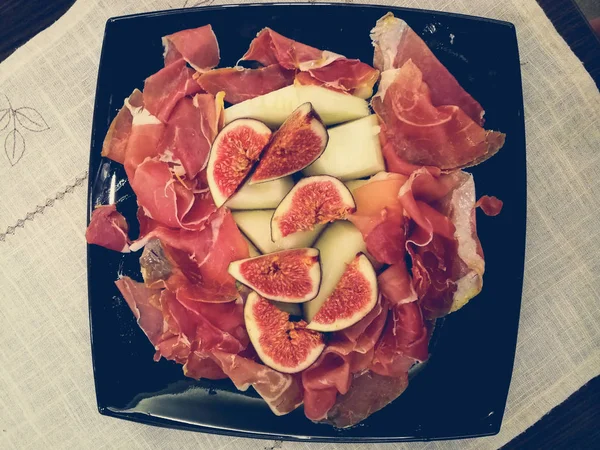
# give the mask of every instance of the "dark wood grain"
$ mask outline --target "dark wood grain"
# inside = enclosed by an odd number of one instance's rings
[[[600,376],[591,381],[521,435],[517,437],[504,447],[508,450],[533,449],[583,449],[600,448]],[[75,0],[0,0],[0,62],[8,57],[14,50],[41,31],[53,23],[70,8]],[[558,31],[564,38],[595,80],[596,84],[600,86],[600,42],[575,4],[570,0],[537,0]]]
[[[75,2],[75,0],[0,0],[0,62],[4,60],[18,48],[38,33],[52,24],[68,10]]]

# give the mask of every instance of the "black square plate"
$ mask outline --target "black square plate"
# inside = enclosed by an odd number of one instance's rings
[[[374,52],[368,35],[375,22],[388,11],[408,22],[463,85],[486,109],[486,127],[507,133],[506,145],[493,159],[473,169],[479,196],[484,193],[504,199],[504,209],[497,218],[478,216],[479,232],[487,262],[484,291],[459,312],[449,316],[436,333],[436,347],[428,364],[411,382],[406,392],[389,406],[352,429],[337,430],[327,425],[314,424],[305,418],[301,408],[286,416],[276,417],[252,389],[239,393],[229,381],[195,381],[184,377],[181,366],[169,361],[152,362],[153,349],[113,283],[123,273],[139,279],[139,254],[122,255],[96,246],[88,246],[88,276],[90,319],[95,380],[98,408],[102,414],[155,425],[240,436],[292,440],[363,442],[444,439],[489,435],[499,432],[511,377],[519,318],[523,271],[526,216],[526,185],[525,140],[519,58],[514,26],[509,23],[444,13],[375,6],[308,4],[213,7],[170,11],[114,18],[107,21],[98,78],[90,156],[89,215],[93,205],[116,201],[134,229],[136,202],[121,166],[100,157],[103,138],[113,117],[133,88],[142,88],[144,79],[163,67],[161,36],[180,30],[211,23],[220,43],[222,67],[234,65],[259,30],[267,26],[295,40],[370,63]]]

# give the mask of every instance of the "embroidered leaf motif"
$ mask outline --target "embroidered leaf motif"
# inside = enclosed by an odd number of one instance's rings
[[[5,153],[11,165],[11,166],[15,166],[20,160],[23,156],[25,151],[25,142],[23,137],[21,133],[17,130],[13,128],[7,135],[5,139],[4,144]]]
[[[15,116],[20,125],[29,131],[38,132],[44,131],[50,129],[46,122],[43,118],[38,111],[33,108],[29,107],[21,107],[14,111]]]
[[[12,115],[12,111],[9,107],[4,109],[0,109],[0,131],[2,131],[7,128],[7,127],[10,123],[10,122]]]

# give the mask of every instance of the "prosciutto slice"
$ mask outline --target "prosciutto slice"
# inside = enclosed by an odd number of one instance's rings
[[[105,137],[103,144],[101,155],[121,164],[124,164],[126,150],[128,141],[131,134],[133,118],[131,108],[143,108],[143,94],[136,88],[129,97],[124,101],[124,105],[118,112],[113,120]]]
[[[186,62],[181,58],[165,67],[145,80],[143,93],[144,105],[148,111],[162,122],[167,122],[172,111],[175,107],[179,100],[186,96],[192,95],[201,92],[201,88],[193,78],[194,71],[186,66]]]
[[[116,204],[110,205],[103,205],[96,207],[92,213],[90,223],[86,231],[86,240],[89,244],[93,244],[124,253],[129,253],[128,225],[125,218],[116,210]]]
[[[382,172],[372,177],[368,182],[357,188],[353,192],[357,209],[348,219],[361,231],[370,254],[381,263],[393,264],[404,261],[405,252],[404,219],[402,206],[398,198],[398,192],[407,179],[404,175]]]
[[[165,128],[165,132],[159,145],[159,152],[163,155],[162,159],[168,162],[172,162],[182,167],[181,175],[185,175],[189,179],[193,179],[206,165],[211,146],[217,134],[222,118],[223,105],[222,96],[217,94],[217,98],[209,94],[197,94],[193,99],[186,97],[180,99],[171,114]]]
[[[410,58],[398,69],[391,69],[383,73],[378,93],[372,100],[372,105],[380,121],[381,127],[380,137],[385,158],[394,153],[400,160],[412,165],[438,167],[444,170],[449,170],[476,165],[494,155],[504,144],[505,135],[494,131],[486,131],[469,117],[460,107],[450,104],[435,106],[432,102],[430,86],[423,80],[423,73]]]
[[[390,304],[394,306],[413,302],[417,300],[417,295],[412,283],[412,280],[408,272],[405,262],[403,261],[396,264],[391,265],[378,276],[378,283],[381,294],[385,297]]]
[[[494,216],[498,215],[501,211],[503,206],[503,201],[493,196],[483,195],[477,202],[475,206],[480,208],[487,216]]]
[[[481,245],[477,235],[475,213],[475,188],[472,175],[465,172],[455,172],[444,177],[441,182],[452,186],[446,195],[431,203],[429,211],[435,211],[424,220],[411,212],[410,208],[404,209],[410,220],[410,228],[407,247],[413,262],[412,271],[415,288],[426,319],[441,317],[460,308],[481,291],[483,283],[482,279],[485,267]],[[409,198],[408,189],[402,188],[401,197],[405,203]],[[415,176],[415,180],[420,176],[427,176],[422,173]],[[419,195],[417,189],[412,198]]]
[[[291,375],[278,372],[253,360],[240,355],[217,351],[212,351],[212,357],[221,369],[233,382],[239,390],[244,391],[252,386],[276,415],[284,415],[296,409],[302,402],[302,388],[297,378]]]
[[[380,410],[398,397],[404,392],[408,385],[408,378],[407,373],[403,373],[396,377],[382,376],[371,371],[366,371],[353,377],[351,388],[346,394],[338,396],[336,402],[329,412],[325,422],[329,423],[338,428],[343,428],[350,427],[359,423],[374,413]]]
[[[198,28],[183,30],[163,37],[162,41],[164,49],[164,56],[165,66],[168,66],[181,60],[182,59],[199,72],[207,71],[219,65],[220,53],[217,39],[210,24]]]
[[[454,77],[435,56],[424,41],[402,20],[395,17],[392,13],[388,13],[377,21],[376,25],[371,32],[371,39],[375,48],[374,55],[374,67],[383,72],[401,67],[410,59],[422,72],[423,81],[429,86],[431,101],[434,106],[454,105],[459,108],[477,124],[482,127],[484,111],[480,104],[463,89]]]
[[[285,37],[269,28],[265,28],[259,32],[257,36],[252,42],[248,51],[240,60],[254,60],[265,66],[276,64],[287,70],[295,70],[298,74],[295,80],[301,84],[317,84],[335,90],[346,92],[364,98],[371,97],[373,86],[379,77],[379,71],[356,59],[348,59],[332,52],[320,50]]]
[[[429,330],[425,324],[421,309],[417,301],[393,306],[389,311],[382,337],[377,343],[372,364],[369,370],[381,375],[397,377],[407,373],[415,362],[421,362],[428,359]]]
[[[353,374],[365,370],[371,363],[374,347],[383,330],[388,308],[379,301],[373,310],[358,323],[344,330],[333,333],[327,346],[322,354],[316,362],[302,373],[302,382],[304,389],[304,410],[307,417],[314,421],[325,420],[328,412],[334,405],[339,394],[346,394],[350,388]]]
[[[168,289],[175,291],[180,302],[197,301],[212,303],[230,302],[239,298],[235,280],[227,271],[229,264],[233,261],[249,257],[248,245],[234,222],[230,212],[225,208],[221,208],[211,216],[209,224],[201,230],[195,231],[158,227],[151,231],[142,239],[131,245],[134,251],[140,248],[152,239],[159,239],[172,271],[165,275],[163,280]],[[153,285],[158,280],[152,279]]]
[[[217,69],[197,75],[196,80],[203,90],[214,95],[221,91],[225,92],[225,101],[234,104],[277,90],[294,83],[294,71],[286,69],[278,64],[272,64],[268,66],[256,69],[247,69],[239,67]]]

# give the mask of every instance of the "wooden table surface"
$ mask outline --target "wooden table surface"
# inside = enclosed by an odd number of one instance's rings
[[[596,377],[563,403],[555,408],[534,425],[506,445],[504,449],[600,449],[600,377]],[[29,39],[50,25],[66,12],[75,0],[0,0],[0,63]],[[600,88],[600,41],[594,33],[576,5],[572,0],[537,0],[556,28],[580,59]]]

